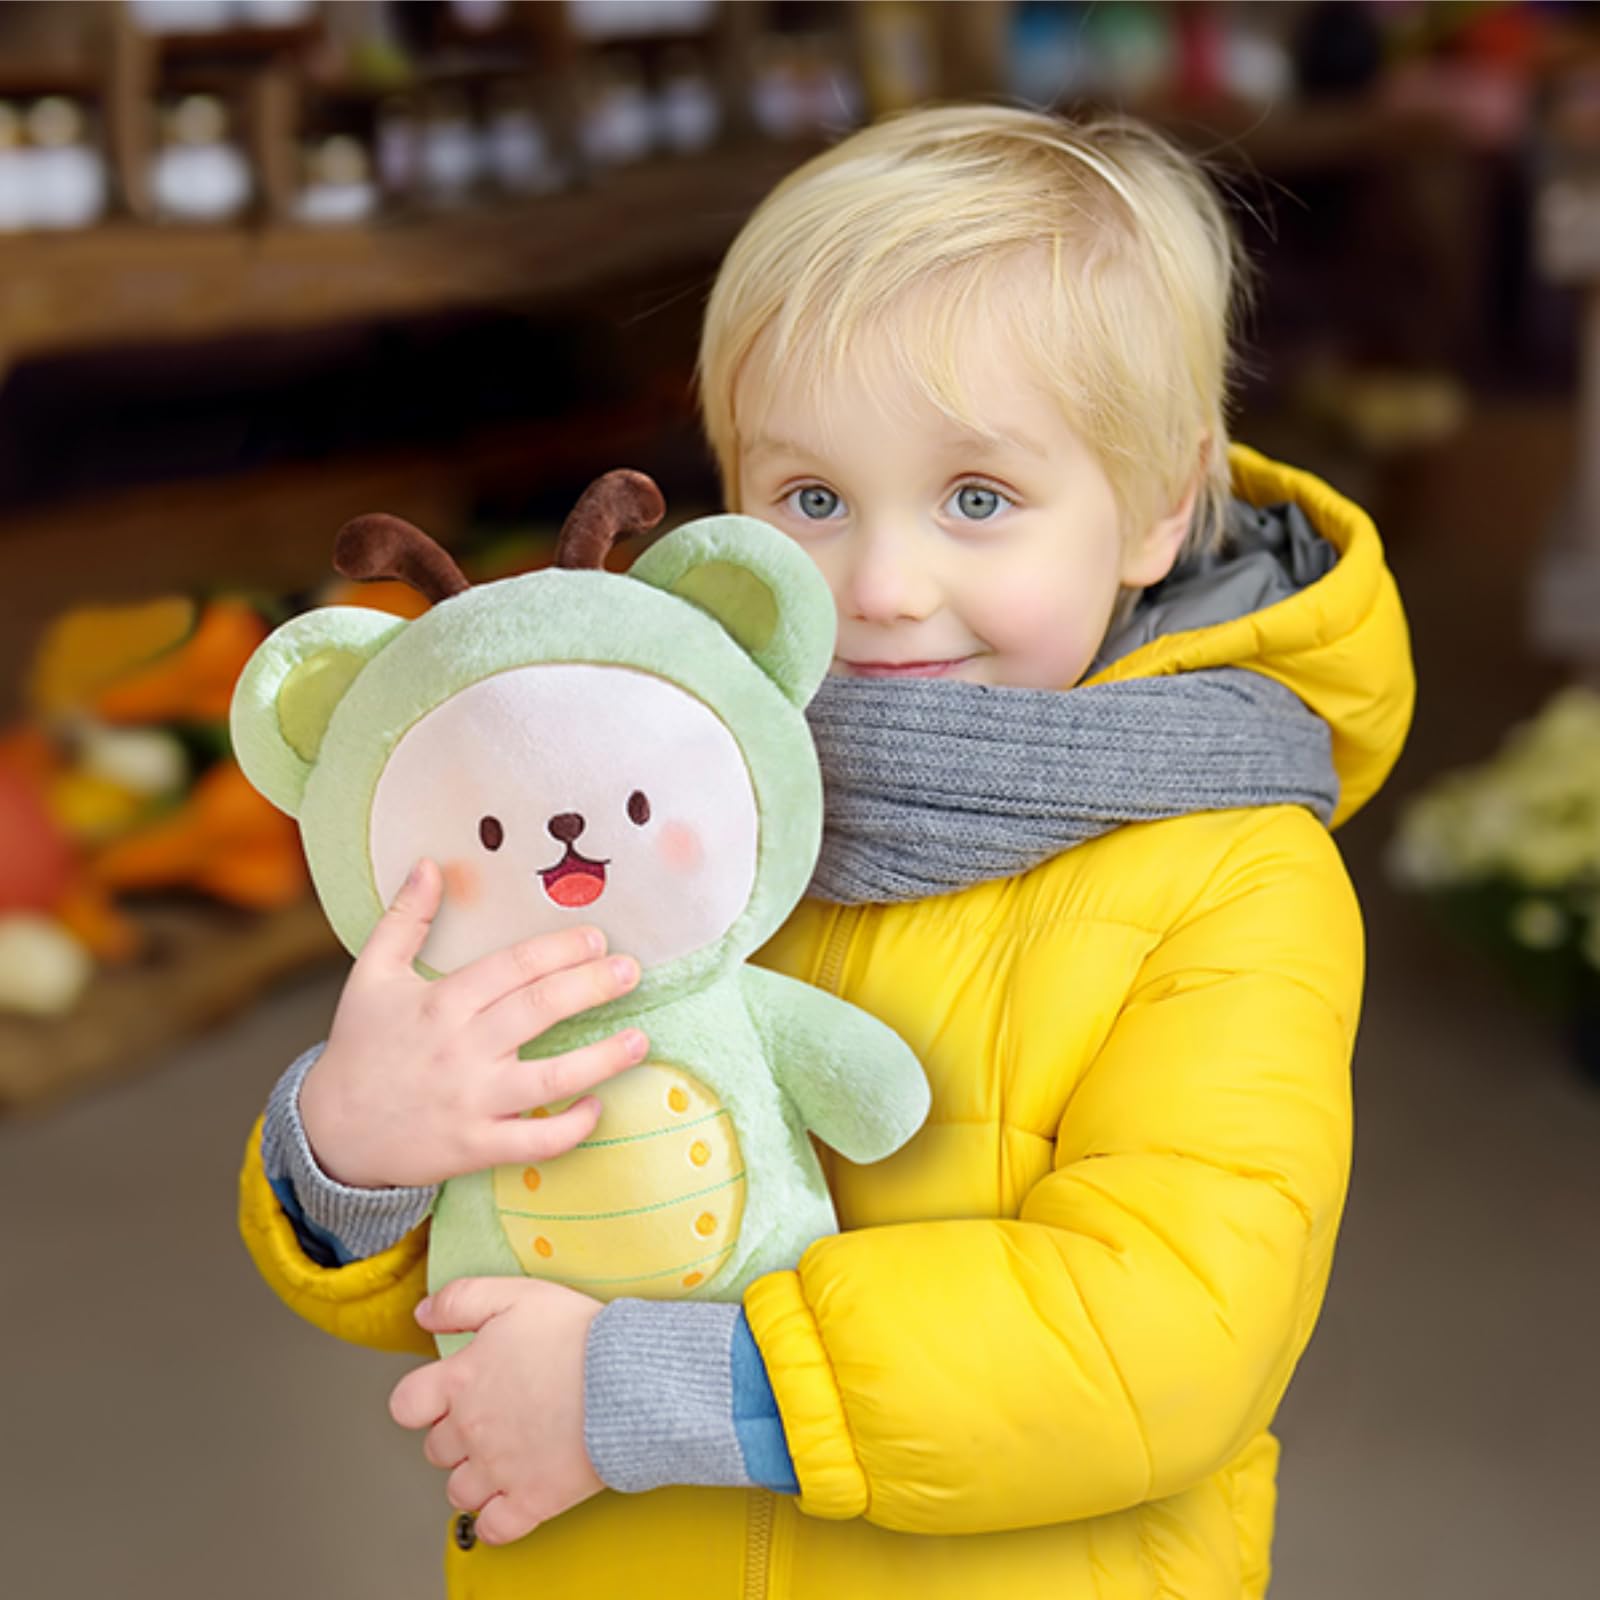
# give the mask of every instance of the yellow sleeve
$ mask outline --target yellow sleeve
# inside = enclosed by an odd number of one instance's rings
[[[251,1132],[240,1177],[239,1218],[240,1233],[262,1277],[283,1302],[308,1322],[344,1340],[376,1349],[433,1356],[433,1339],[417,1326],[412,1312],[426,1293],[428,1224],[426,1220],[384,1253],[341,1267],[322,1267],[302,1252],[293,1227],[267,1182],[261,1156],[262,1122],[259,1118]]]
[[[858,1230],[816,1241],[795,1270],[761,1278],[746,1292],[745,1313],[766,1361],[800,1483],[802,1511],[828,1518],[860,1516],[891,1530],[937,1534],[1010,1529],[1096,1516],[1184,1490],[1220,1469],[1271,1420],[1319,1312],[1348,1179],[1351,1138],[1349,1075],[1365,959],[1359,908],[1334,844],[1308,814],[1281,809],[1236,843],[1199,903],[1150,952],[1102,1049],[1074,1088],[1059,1124],[1053,1170],[1028,1194],[1017,1219],[940,1220]],[[1047,1028],[1050,1010],[1041,1000],[1016,1025]],[[1071,982],[1063,979],[1053,1004],[1070,1004]]]

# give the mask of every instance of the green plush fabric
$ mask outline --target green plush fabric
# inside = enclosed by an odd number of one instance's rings
[[[755,519],[727,515],[698,521],[658,541],[625,576],[598,570],[546,570],[466,590],[410,622],[355,608],[329,608],[286,623],[261,646],[240,679],[231,716],[237,755],[247,776],[274,804],[298,817],[316,890],[341,941],[357,953],[380,915],[371,830],[378,780],[407,731],[493,676],[561,663],[655,675],[707,708],[738,745],[755,803],[755,888],[721,934],[645,970],[626,999],[567,1021],[522,1048],[524,1056],[550,1056],[637,1022],[651,1038],[650,1061],[599,1091],[606,1110],[590,1141],[539,1169],[474,1174],[445,1184],[433,1215],[430,1285],[465,1275],[535,1272],[596,1293],[734,1299],[759,1274],[794,1264],[807,1244],[836,1225],[808,1129],[854,1161],[879,1160],[906,1141],[925,1117],[929,1092],[918,1062],[892,1031],[834,997],[744,964],[782,923],[806,887],[820,846],[822,789],[803,708],[827,670],[834,643],[834,605],[820,574],[792,543]],[[529,790],[551,778],[530,772]]]

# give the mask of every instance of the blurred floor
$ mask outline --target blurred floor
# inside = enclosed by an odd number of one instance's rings
[[[1523,1012],[1475,962],[1445,946],[1382,883],[1378,858],[1399,796],[1442,767],[1486,755],[1507,723],[1530,711],[1558,678],[1522,646],[1520,586],[1572,460],[1570,425],[1557,410],[1500,409],[1481,415],[1459,441],[1373,490],[1414,629],[1423,690],[1415,736],[1389,791],[1340,835],[1368,913],[1370,985],[1356,1064],[1358,1151],[1352,1196],[1326,1313],[1278,1421],[1285,1448],[1273,1600],[1529,1600],[1594,1592],[1593,1442],[1600,1434],[1595,1334],[1600,1318],[1600,1094],[1582,1089],[1551,1032]],[[344,1347],[280,1311],[256,1279],[233,1230],[233,1184],[242,1137],[284,1063],[327,1028],[338,980],[302,982],[144,1078],[35,1123],[0,1128],[0,1208],[8,1308],[0,1349],[6,1380],[6,1466],[0,1470],[0,1591],[30,1600],[279,1600],[288,1592],[340,1600],[432,1600],[446,1515],[441,1476],[386,1415],[386,1393],[410,1362]]]

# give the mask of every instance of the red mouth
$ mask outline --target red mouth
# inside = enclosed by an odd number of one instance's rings
[[[552,901],[564,908],[579,908],[590,905],[600,897],[605,887],[605,863],[584,858],[569,845],[562,861],[552,868],[541,871],[539,875],[545,892]]]

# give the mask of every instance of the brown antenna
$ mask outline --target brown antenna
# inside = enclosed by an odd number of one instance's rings
[[[648,530],[661,520],[666,507],[660,490],[649,476],[633,469],[616,469],[601,476],[589,485],[562,526],[554,562],[557,567],[573,569],[601,569],[612,546],[619,539]]]
[[[399,580],[409,585],[435,604],[471,587],[455,562],[429,535],[405,520],[384,512],[361,515],[345,523],[336,536],[333,565],[341,575],[358,581]]]

